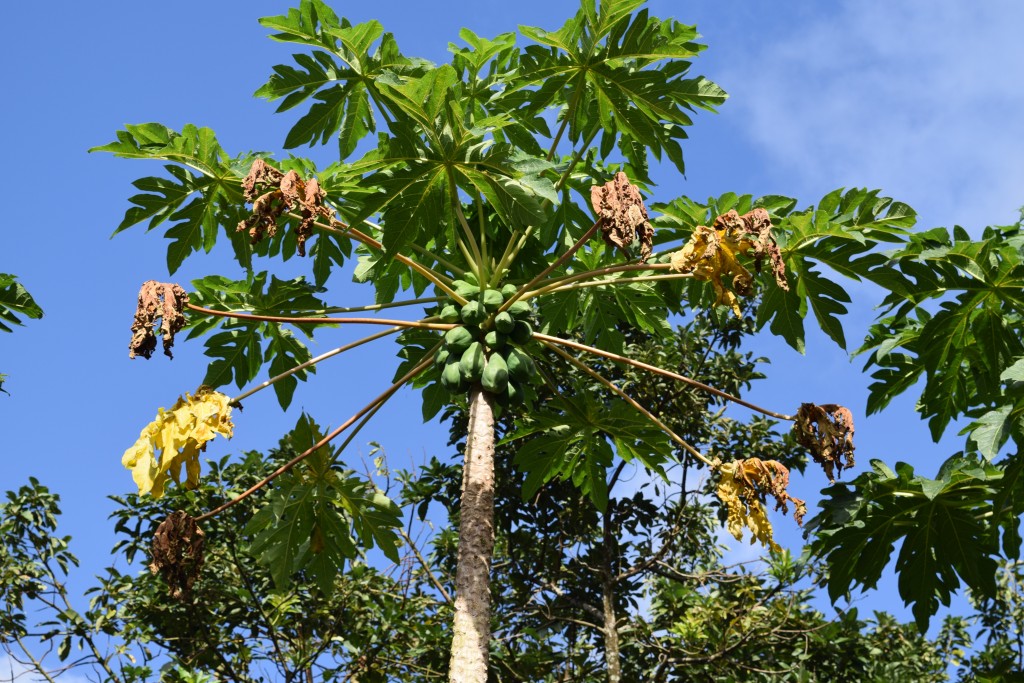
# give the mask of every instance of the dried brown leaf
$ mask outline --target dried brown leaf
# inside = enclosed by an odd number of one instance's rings
[[[318,217],[332,218],[332,212],[322,204],[326,194],[315,177],[306,181],[294,170],[283,173],[259,159],[254,162],[243,184],[246,201],[252,202],[253,210],[250,216],[238,224],[237,231],[247,231],[254,245],[267,236],[273,237],[277,231],[277,223],[283,212],[298,209],[302,218],[296,229],[297,249],[300,256],[305,256],[305,243],[312,232],[315,221]],[[267,191],[259,193],[261,187]]]
[[[188,294],[179,285],[171,283],[162,283],[151,280],[144,283],[140,289],[137,307],[131,329],[133,334],[129,346],[129,358],[135,358],[138,354],[149,360],[156,348],[155,323],[157,317],[161,318],[162,341],[164,354],[173,359],[172,349],[175,335],[185,325],[185,317],[183,311],[189,300]]]
[[[245,202],[253,202],[260,193],[259,186],[271,186],[275,187],[279,186],[283,176],[281,171],[268,164],[262,159],[257,159],[253,163],[248,174],[242,183]]]
[[[803,403],[796,414],[794,430],[797,441],[811,452],[813,459],[821,466],[831,482],[834,482],[834,472],[839,473],[854,466],[854,445],[853,441],[854,427],[852,415],[847,408],[834,404],[817,405],[810,403]]]
[[[640,262],[645,263],[652,254],[653,232],[639,189],[631,184],[624,173],[618,172],[610,182],[591,188],[591,204],[599,219],[603,238],[609,246],[617,247],[629,257],[631,244],[637,239],[640,244]]]
[[[204,533],[198,526],[194,518],[182,511],[175,511],[160,524],[155,532],[151,546],[152,561],[148,568],[154,573],[160,573],[168,585],[170,596],[175,599],[180,600],[187,597],[199,575],[204,559]]]

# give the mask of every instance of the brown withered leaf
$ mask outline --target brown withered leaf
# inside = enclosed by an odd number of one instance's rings
[[[148,568],[154,573],[160,573],[168,585],[170,596],[174,599],[180,600],[187,597],[199,575],[204,559],[205,534],[198,526],[194,518],[182,511],[175,511],[160,524],[155,532],[151,546],[152,561]]]
[[[238,224],[237,231],[247,231],[254,245],[267,236],[272,237],[277,233],[277,221],[285,211],[299,210],[302,219],[296,229],[297,249],[300,256],[305,256],[305,243],[312,232],[315,221],[320,217],[332,219],[332,212],[322,204],[326,194],[315,177],[304,181],[294,169],[284,173],[270,166],[261,159],[256,159],[242,184],[246,201],[253,203],[253,210],[250,216]]]
[[[803,403],[796,414],[794,430],[797,441],[811,452],[813,459],[821,466],[831,482],[834,482],[834,472],[839,473],[854,466],[854,445],[853,441],[854,427],[852,415],[847,408],[834,404],[817,405],[810,403]]]
[[[242,184],[245,202],[253,202],[260,193],[259,186],[270,186],[277,187],[280,185],[283,175],[281,171],[268,164],[262,159],[256,159],[253,163],[248,173]]]
[[[186,321],[183,311],[189,300],[188,294],[179,285],[171,283],[162,283],[152,280],[144,283],[140,289],[137,307],[131,329],[133,334],[129,346],[129,358],[135,358],[138,354],[149,360],[156,348],[155,323],[157,317],[161,318],[162,341],[164,354],[171,358],[175,334],[182,329]]]
[[[697,226],[685,246],[671,255],[670,267],[674,271],[693,274],[697,279],[711,282],[716,294],[715,305],[728,305],[737,316],[741,315],[737,296],[750,296],[753,292],[753,275],[739,262],[738,255],[745,255],[753,249],[754,269],[759,273],[765,256],[771,260],[776,281],[781,288],[789,290],[785,275],[785,267],[778,247],[771,232],[772,225],[767,211],[761,207],[741,216],[734,209],[716,217],[712,227]],[[732,289],[725,288],[724,277],[732,277]]]
[[[649,221],[647,211],[638,188],[631,184],[624,173],[618,172],[611,181],[591,188],[591,204],[599,219],[602,236],[609,246],[618,247],[629,259],[631,246],[635,239],[640,243],[640,262],[644,263],[651,257],[654,230]]]

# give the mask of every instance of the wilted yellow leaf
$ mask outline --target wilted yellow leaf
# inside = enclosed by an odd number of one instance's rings
[[[711,282],[716,294],[715,305],[728,305],[739,318],[741,314],[737,296],[749,296],[753,291],[753,276],[738,260],[739,255],[747,255],[753,249],[755,270],[760,271],[761,262],[766,256],[771,259],[776,281],[781,288],[788,289],[784,273],[785,269],[777,246],[771,234],[771,223],[766,210],[758,208],[740,217],[734,209],[717,217],[712,227],[697,226],[685,246],[671,255],[670,265],[672,270],[685,273],[692,273],[695,278]],[[723,280],[731,276],[732,289],[728,289]]]
[[[775,498],[776,508],[788,513],[789,504],[794,505],[794,517],[799,525],[806,513],[806,505],[804,501],[790,495],[787,489],[789,482],[789,470],[776,460],[763,460],[755,457],[719,465],[720,478],[717,490],[718,496],[726,506],[728,514],[727,528],[737,540],[742,540],[744,527],[749,529],[753,536],[751,543],[756,540],[775,551],[780,551],[779,546],[774,542],[772,525],[768,519],[764,505],[768,496]]]
[[[231,409],[228,397],[202,385],[193,395],[187,394],[178,400],[170,411],[160,408],[156,419],[143,429],[138,440],[126,450],[121,463],[131,471],[140,495],[149,493],[155,497],[163,496],[168,477],[179,483],[183,463],[186,469],[185,487],[192,488],[198,485],[200,472],[199,455],[205,448],[205,444],[219,434],[227,438],[232,437],[234,424],[230,421]]]
[[[721,476],[717,489],[717,495],[726,506],[728,514],[727,527],[730,533],[738,540],[743,540],[743,528],[749,529],[752,534],[751,544],[756,540],[775,551],[779,551],[780,547],[773,541],[773,530],[762,504],[757,495],[744,485],[742,479],[736,477],[737,469],[740,463],[734,462],[721,465],[719,471]]]

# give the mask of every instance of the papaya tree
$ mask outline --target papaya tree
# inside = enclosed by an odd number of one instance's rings
[[[648,172],[653,162],[684,172],[682,144],[696,111],[712,111],[727,99],[721,87],[691,72],[691,61],[703,50],[694,27],[650,16],[640,0],[587,1],[556,31],[527,27],[489,39],[463,29],[446,65],[406,56],[378,22],[351,24],[319,0],[301,0],[299,7],[261,21],[274,40],[300,46],[291,63],[278,66],[256,94],[298,114],[284,147],[337,144],[338,161],[320,168],[310,159],[257,152],[228,153],[208,128],[188,125],[177,131],[156,123],[128,125],[97,152],[164,162],[164,175],[141,178],[118,232],[143,223],[149,230],[166,225],[168,271],[173,274],[187,258],[227,240],[244,276],[214,275],[192,281],[191,293],[173,282],[149,281],[140,290],[129,355],[152,357],[159,334],[168,357],[179,333],[204,340],[211,361],[200,387],[157,415],[122,457],[142,494],[162,495],[172,480],[194,487],[200,480],[199,455],[214,436],[233,434],[231,411],[255,392],[272,386],[283,407],[320,364],[360,345],[391,337],[400,359],[392,383],[360,410],[252,486],[218,501],[198,517],[172,514],[154,536],[154,561],[175,594],[187,593],[201,564],[202,524],[274,480],[278,483],[248,524],[257,552],[280,583],[300,569],[325,588],[360,547],[375,547],[397,561],[397,506],[366,481],[337,473],[331,464],[379,408],[405,384],[421,390],[426,421],[451,404],[467,413],[450,669],[452,681],[486,681],[491,622],[489,575],[494,539],[493,497],[496,420],[513,420],[501,442],[512,447],[527,499],[552,481],[571,482],[600,512],[608,508],[609,473],[619,458],[661,478],[683,457],[712,470],[730,531],[776,549],[766,507],[769,498],[800,521],[807,507],[788,491],[788,467],[753,453],[724,463],[711,445],[691,444],[643,403],[643,388],[629,384],[615,368],[629,366],[656,382],[678,382],[794,427],[794,436],[831,478],[853,465],[853,417],[844,406],[803,404],[787,412],[761,407],[677,371],[633,358],[625,340],[635,333],[665,340],[674,334],[669,318],[702,309],[721,321],[756,303],[755,322],[802,350],[807,314],[844,349],[846,341],[840,318],[851,298],[822,269],[896,288],[907,281],[874,247],[906,240],[915,212],[873,190],[837,190],[805,210],[791,197],[726,194],[702,203],[682,196],[645,204],[656,189]],[[329,300],[339,272],[345,269],[375,291],[375,303],[359,306]],[[303,341],[351,325],[384,328],[315,357]],[[309,278],[281,279],[259,265],[308,256]],[[347,432],[344,443],[323,459],[324,445]],[[216,390],[233,382],[242,392],[232,398]]]

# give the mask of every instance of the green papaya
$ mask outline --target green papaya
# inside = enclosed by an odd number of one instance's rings
[[[474,340],[474,334],[464,326],[451,328],[445,335],[444,340],[449,351],[454,354],[460,354],[465,351]]]
[[[499,290],[491,289],[487,289],[482,292],[481,301],[484,307],[489,311],[493,311],[498,309],[504,301],[504,298]]]
[[[481,383],[486,390],[493,394],[501,394],[506,391],[508,384],[508,367],[503,357],[497,353],[493,353],[488,358],[481,377]]]
[[[470,299],[476,298],[479,293],[479,287],[464,280],[454,280],[452,283],[452,287],[456,293],[465,298]]]
[[[507,310],[514,318],[519,319],[527,315],[531,312],[531,306],[527,301],[518,300],[510,306]]]
[[[508,383],[506,393],[507,398],[510,405],[516,405],[522,402],[523,396],[522,390],[517,385],[515,382],[510,380]]]
[[[445,365],[444,369],[442,370],[441,381],[442,386],[452,393],[460,393],[466,390],[466,385],[462,378],[460,370],[460,363],[453,358],[449,358]]]
[[[460,322],[460,313],[458,308],[453,304],[448,304],[443,306],[438,315],[443,322],[448,323],[456,323]]]
[[[515,321],[511,314],[506,311],[502,311],[494,317],[494,326],[496,330],[505,334],[509,334],[514,327]]]
[[[530,355],[522,350],[514,347],[508,351],[507,361],[507,365],[510,377],[515,380],[522,382],[528,381],[536,374],[537,370],[534,362]]]
[[[526,322],[521,320],[517,320],[512,331],[509,335],[509,338],[515,343],[521,345],[528,343],[531,339],[533,334],[532,327]]]
[[[462,307],[461,312],[461,318],[463,322],[469,325],[478,325],[486,319],[487,314],[480,302],[474,300],[469,302]]]
[[[435,354],[434,359],[434,363],[439,367],[443,367],[445,363],[450,355],[450,352],[448,348],[443,345]]]
[[[511,283],[506,283],[500,290],[503,297],[506,300],[510,299],[518,290],[517,286]]]
[[[469,383],[475,382],[480,380],[485,364],[485,357],[483,345],[478,341],[474,341],[462,355],[459,363],[462,376],[465,381]]]
[[[504,348],[508,339],[508,335],[505,334],[496,330],[492,330],[486,333],[484,340],[488,347],[493,350],[500,350]]]

